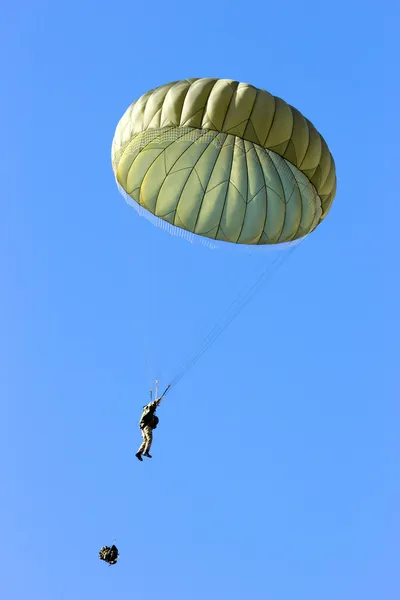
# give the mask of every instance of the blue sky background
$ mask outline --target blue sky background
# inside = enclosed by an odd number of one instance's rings
[[[0,35],[3,93],[0,98],[2,201],[0,264],[2,278],[0,356],[2,414],[0,437],[1,491],[0,596],[12,600],[162,599],[167,600],[393,600],[399,596],[399,539],[398,342],[396,223],[399,213],[395,182],[398,90],[395,83],[395,3],[336,2],[234,3],[159,3],[53,2],[3,2]],[[292,253],[251,303],[181,381],[160,408],[152,461],[140,463],[133,457],[141,437],[136,425],[154,375],[165,385],[179,364],[195,350],[195,339],[212,325],[225,305],[254,280],[259,268],[259,256],[212,252],[169,236],[138,217],[117,192],[110,164],[110,148],[115,126],[129,104],[148,89],[176,79],[207,76],[238,79],[268,90],[300,109],[324,135],[337,162],[338,194],[328,219]],[[99,548],[115,539],[121,554],[118,565],[110,569],[96,558]]]

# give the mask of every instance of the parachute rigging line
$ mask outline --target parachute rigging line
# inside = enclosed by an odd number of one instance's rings
[[[241,302],[233,301],[230,306],[225,312],[221,318],[212,328],[206,337],[204,338],[202,347],[192,358],[188,360],[177,374],[172,380],[166,392],[175,387],[184,376],[197,362],[201,357],[214,343],[240,313],[261,289],[261,284],[266,278],[269,279],[272,274],[271,272],[268,278],[267,276],[276,263],[277,265],[275,272],[282,266],[285,261],[300,245],[306,238],[303,238],[286,253],[278,256],[262,273],[253,285],[248,290]],[[236,304],[236,308],[228,318],[228,315]]]

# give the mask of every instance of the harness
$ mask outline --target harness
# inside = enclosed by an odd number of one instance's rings
[[[150,410],[142,414],[139,424],[141,429],[142,428],[146,427],[144,426],[150,426],[154,430],[157,426],[159,422],[159,418],[153,413],[156,411],[152,411]]]

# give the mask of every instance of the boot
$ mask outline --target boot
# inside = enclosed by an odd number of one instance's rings
[[[138,458],[139,461],[143,461],[142,457],[140,452],[138,452],[134,455]]]
[[[147,450],[144,454],[144,456],[149,457],[147,458],[152,458],[152,457]]]

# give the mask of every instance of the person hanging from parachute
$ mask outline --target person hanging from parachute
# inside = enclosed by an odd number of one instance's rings
[[[288,244],[305,239],[321,224],[329,213],[336,194],[337,182],[335,161],[325,140],[310,121],[294,107],[263,89],[231,79],[201,78],[188,78],[156,87],[136,99],[123,114],[116,128],[111,149],[112,170],[120,193],[138,213],[171,233],[212,245],[217,243],[249,247]],[[153,428],[159,423],[154,414],[160,399],[145,406],[141,419],[143,443],[136,455],[139,460],[149,455]],[[206,338],[205,346],[187,365],[192,366],[226,326],[217,325]],[[251,293],[266,276],[265,271],[244,299],[238,302],[227,322],[229,324],[251,297]],[[184,375],[179,374],[173,385]]]
[[[161,399],[160,397],[144,406],[141,417],[139,422],[139,426],[141,430],[143,440],[135,456],[142,462],[142,454],[148,458],[153,458],[149,453],[152,444],[153,436],[153,431],[157,426],[159,422],[159,418],[155,414],[156,410],[160,403]]]
[[[169,385],[160,397],[144,406],[139,422],[139,427],[141,430],[143,441],[135,455],[139,461],[143,461],[142,456],[149,458],[152,458],[149,452],[153,441],[153,431],[157,426],[159,422],[159,418],[155,413],[163,398],[171,386]]]

